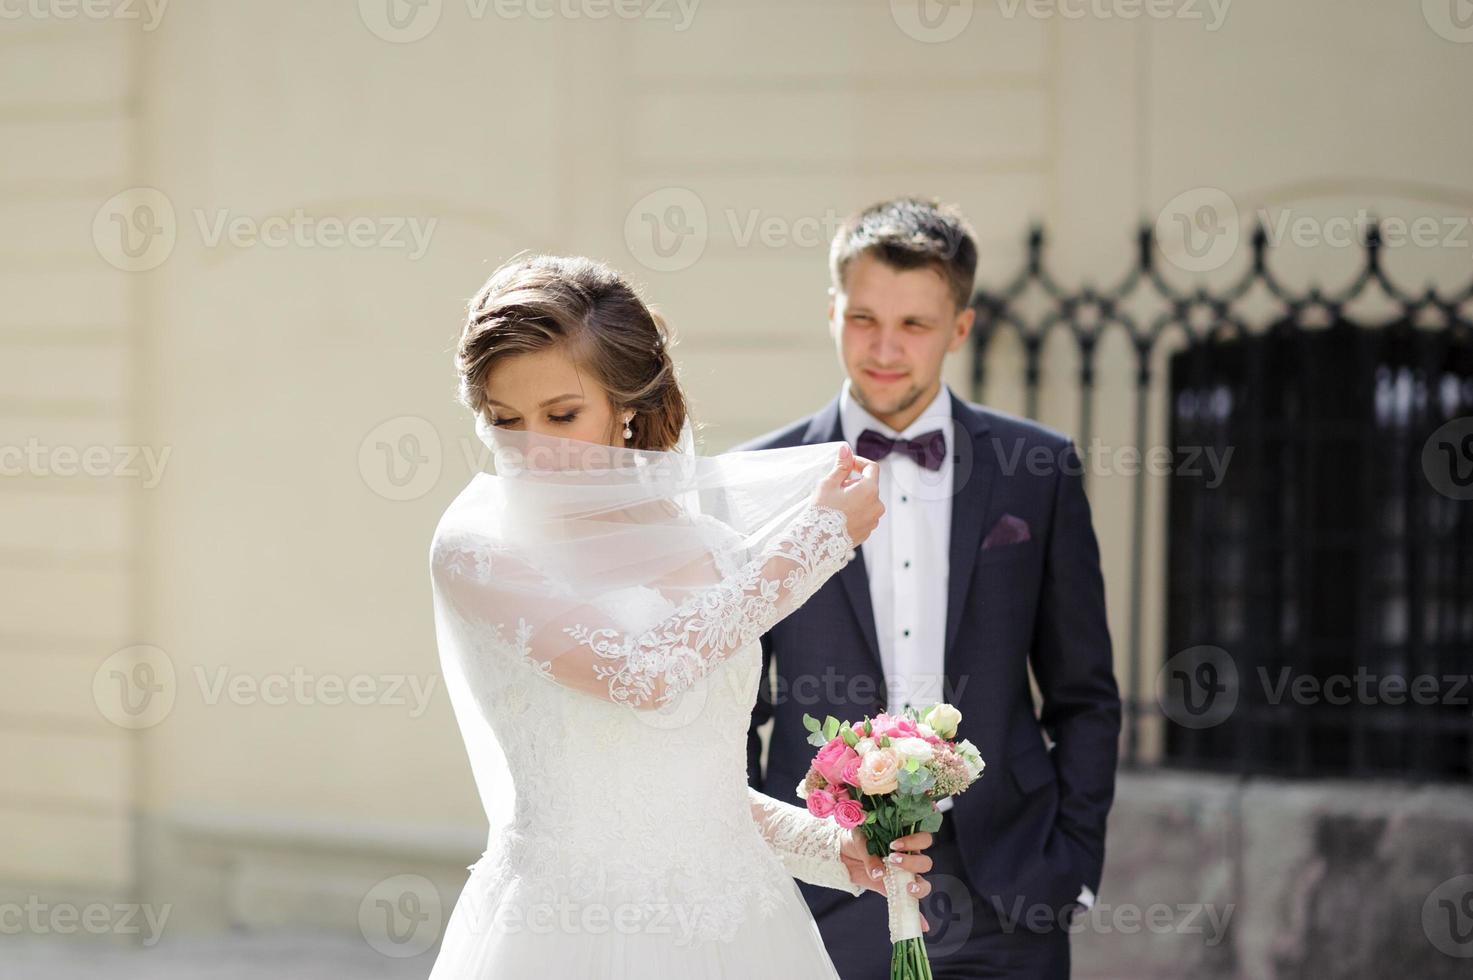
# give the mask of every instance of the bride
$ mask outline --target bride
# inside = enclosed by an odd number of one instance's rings
[[[430,551],[435,620],[442,667],[492,831],[447,924],[431,980],[517,977],[699,980],[703,978],[836,978],[813,918],[792,878],[851,892],[884,891],[881,861],[867,853],[862,834],[746,786],[746,736],[761,670],[759,636],[800,605],[847,561],[880,520],[876,465],[837,443],[699,457],[667,345],[666,328],[617,273],[589,259],[537,256],[513,261],[496,272],[472,301],[457,353],[461,393],[494,457],[496,474],[478,473],[442,516]],[[912,873],[930,871],[930,833],[901,838],[889,860]],[[927,895],[931,885],[917,876],[913,894]]]

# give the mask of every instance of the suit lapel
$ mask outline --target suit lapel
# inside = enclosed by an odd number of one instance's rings
[[[860,626],[881,689],[879,701],[886,704],[884,672],[878,646],[877,635],[867,573],[861,545],[856,550],[856,558],[848,563],[835,574]],[[835,396],[831,402],[814,415],[803,437],[805,445],[835,441],[844,442],[839,406],[839,397]]]
[[[997,469],[994,454],[986,450],[987,444],[983,437],[990,427],[987,418],[953,394],[952,402],[953,434],[953,492],[950,531],[947,615],[943,664],[948,677],[957,677],[957,665],[953,663],[956,636],[979,550]]]

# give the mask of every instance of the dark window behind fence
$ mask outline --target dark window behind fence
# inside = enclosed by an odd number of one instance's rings
[[[1168,444],[1175,455],[1167,496],[1165,622],[1142,623],[1145,481],[1138,476],[1133,491],[1128,622],[1112,624],[1117,646],[1124,645],[1125,761],[1140,763],[1143,721],[1154,716],[1164,725],[1163,762],[1188,768],[1301,776],[1335,775],[1465,779],[1473,772],[1473,282],[1414,295],[1403,292],[1381,269],[1379,240],[1372,231],[1360,275],[1342,291],[1293,293],[1272,275],[1265,233],[1253,237],[1253,263],[1239,280],[1218,291],[1180,291],[1159,274],[1150,230],[1139,233],[1136,266],[1111,290],[1061,288],[1044,267],[1042,233],[1031,235],[1027,268],[1002,289],[977,293],[972,383],[982,398],[991,341],[999,330],[1013,329],[1022,343],[1027,415],[1037,416],[1045,339],[1056,329],[1072,335],[1079,352],[1080,419],[1073,436],[1083,449],[1091,443],[1098,344],[1108,330],[1124,330],[1136,357],[1134,423],[1138,448],[1147,444],[1149,388],[1166,385]],[[1266,290],[1274,313],[1251,323],[1238,304],[1252,289]],[[1375,288],[1394,310],[1389,316],[1356,318],[1355,303]],[[1163,630],[1165,664],[1143,662],[1141,649],[1148,630]],[[1209,451],[1228,461],[1217,484],[1204,479],[1193,458]],[[1160,379],[1152,374],[1153,355],[1173,333],[1181,342]]]

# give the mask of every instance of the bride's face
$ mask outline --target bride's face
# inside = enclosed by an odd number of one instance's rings
[[[616,416],[603,387],[573,362],[559,347],[508,357],[497,363],[488,374],[486,385],[488,412],[495,427],[556,436],[612,446],[623,446],[623,415]]]

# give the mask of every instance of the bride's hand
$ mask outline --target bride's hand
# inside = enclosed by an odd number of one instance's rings
[[[875,462],[857,457],[846,444],[841,444],[834,467],[819,482],[814,495],[814,501],[841,510],[846,516],[849,536],[856,546],[866,541],[886,509],[879,499],[878,483],[879,467]],[[858,468],[860,477],[852,481],[848,479]]]
[[[852,479],[846,478],[845,485],[848,485],[861,477],[865,468],[871,465],[879,466],[876,462],[851,451],[851,470],[849,475]]]
[[[853,883],[884,894],[883,872],[884,864],[881,859],[869,853],[864,834],[856,829],[849,829],[841,847],[841,855]],[[895,866],[915,874],[911,893],[919,900],[930,894],[930,884],[920,875],[932,869],[933,859],[920,852],[933,844],[933,834],[923,831],[896,839],[892,847],[891,857],[900,856]],[[923,930],[929,931],[929,925],[923,914],[921,918]]]

